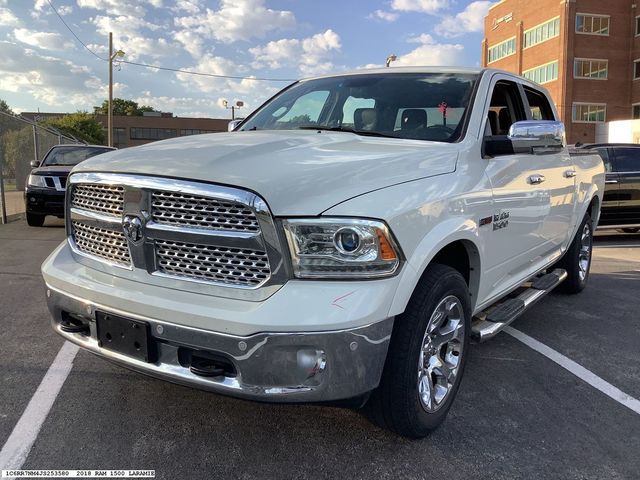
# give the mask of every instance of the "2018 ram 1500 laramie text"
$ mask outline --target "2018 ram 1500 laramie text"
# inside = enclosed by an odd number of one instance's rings
[[[569,155],[563,127],[547,92],[537,84],[503,71],[412,67],[362,71],[303,80],[286,87],[230,132],[187,137],[107,153],[79,164],[70,174],[66,199],[66,239],[42,265],[54,330],[65,338],[98,355],[131,369],[171,381],[238,397],[271,402],[333,402],[347,400],[366,409],[377,423],[409,437],[422,437],[444,420],[458,390],[472,337],[480,341],[491,338],[555,286],[572,294],[582,290],[588,280],[593,234],[599,215],[605,175],[602,161],[596,154]]]

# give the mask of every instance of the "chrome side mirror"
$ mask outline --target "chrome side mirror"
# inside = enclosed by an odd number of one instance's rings
[[[245,119],[233,119],[235,120],[231,120],[228,124],[228,131],[231,132],[235,130],[242,122]]]
[[[38,167],[40,162],[36,160],[32,160],[31,162],[30,160],[30,164],[31,168],[36,168]]]
[[[534,120],[532,121],[522,121],[512,124],[509,130],[508,138],[512,144],[514,153],[530,153],[534,154],[549,153],[562,149],[566,145],[565,136],[565,128],[563,122],[555,121]]]

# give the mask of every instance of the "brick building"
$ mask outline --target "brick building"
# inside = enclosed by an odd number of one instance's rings
[[[482,48],[482,64],[520,74],[542,84],[550,91],[566,129],[569,143],[595,141],[597,125],[607,122],[621,120],[640,119],[640,11],[633,0],[502,0],[491,7],[485,21],[485,33]]]
[[[145,144],[153,141],[181,136],[227,131],[229,119],[174,117],[171,113],[148,112],[141,116],[113,116],[113,140],[115,148],[123,148]],[[65,113],[22,112],[23,117],[40,121],[48,118],[61,117]],[[97,115],[97,119],[107,130],[107,115]]]

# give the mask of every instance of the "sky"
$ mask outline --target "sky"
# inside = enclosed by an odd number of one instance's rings
[[[114,66],[114,96],[124,98],[184,117],[228,118],[230,114],[222,102],[244,101],[245,107],[237,114],[246,115],[290,82],[262,81],[257,78],[293,80],[314,75],[383,65],[388,54],[396,54],[399,59],[391,65],[479,65],[483,22],[491,1],[439,0],[0,0],[0,96],[16,111],[69,112],[90,111],[107,97],[108,65],[106,61],[109,31],[114,32],[114,49],[123,49],[127,61],[211,74],[247,77],[243,79],[214,78],[124,64]],[[72,34],[50,6],[49,1],[70,28]]]

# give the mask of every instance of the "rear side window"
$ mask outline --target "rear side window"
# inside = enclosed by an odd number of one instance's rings
[[[626,148],[614,148],[614,155],[615,159],[614,164],[616,172],[640,172],[640,147],[630,147]]]
[[[612,171],[612,167],[608,150],[607,148],[597,148],[596,150],[601,157],[603,161],[605,168],[606,172],[610,172]]]
[[[524,88],[529,105],[532,120],[555,120],[553,111],[545,95],[540,92],[534,90],[527,87]]]

